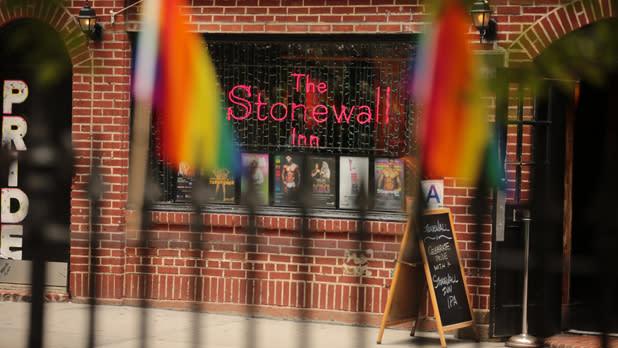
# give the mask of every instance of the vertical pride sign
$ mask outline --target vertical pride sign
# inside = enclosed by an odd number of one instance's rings
[[[27,150],[24,138],[27,131],[27,123],[24,117],[13,115],[13,105],[23,103],[28,97],[28,85],[22,80],[3,80],[2,107],[3,111],[2,122],[2,132],[1,143],[3,150],[12,154],[12,160],[8,170],[8,183],[2,183],[1,194],[0,219],[1,226],[0,235],[0,257],[22,260],[23,228],[22,223],[28,214],[29,198],[18,186],[18,153]]]

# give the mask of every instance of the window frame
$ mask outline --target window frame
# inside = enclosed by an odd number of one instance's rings
[[[412,45],[411,54],[416,50],[419,34],[267,34],[241,34],[223,33],[211,34],[201,34],[206,42],[218,41],[218,43],[235,42],[269,43],[278,42],[323,42],[327,43],[342,42],[362,43],[371,42],[408,42]],[[323,208],[278,205],[274,204],[274,197],[273,193],[274,181],[269,183],[269,194],[268,205],[259,206],[255,212],[259,215],[280,216],[305,216],[356,220],[363,218],[369,220],[406,222],[409,213],[405,211],[405,206],[399,211],[376,210],[372,207],[362,215],[359,210],[339,208],[340,194],[340,173],[338,167],[334,189],[336,197],[335,207]],[[359,149],[359,151],[333,153],[329,152],[309,152],[278,148],[266,151],[243,151],[244,153],[259,152],[268,154],[269,162],[272,162],[275,156],[284,153],[295,153],[306,159],[312,156],[320,156],[331,157],[338,164],[341,156],[358,156],[367,157],[369,162],[369,194],[375,193],[375,159],[385,157],[399,158],[402,156],[390,156],[386,152],[379,153],[373,149]],[[235,203],[209,203],[201,206],[201,212],[210,213],[247,215],[249,211],[240,199],[242,187],[240,178],[235,179],[235,189],[237,197]],[[195,209],[191,202],[157,201],[149,208],[154,211],[191,211]],[[134,53],[137,35],[132,35],[131,40]],[[273,176],[273,162],[269,163],[269,177]],[[407,115],[411,119],[415,118],[413,113]],[[151,155],[151,160],[157,161],[156,157]],[[415,188],[409,188],[405,190],[413,192]],[[409,182],[408,178],[404,175],[404,181]],[[414,147],[409,145],[408,150]]]

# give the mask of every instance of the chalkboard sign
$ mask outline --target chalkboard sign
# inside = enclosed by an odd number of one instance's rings
[[[425,212],[419,226],[408,221],[400,249],[390,290],[377,341],[380,345],[385,327],[395,325],[412,320],[416,322],[411,332],[412,337],[420,323],[419,309],[424,288],[428,289],[436,319],[436,325],[442,347],[447,348],[444,331],[473,326],[475,336],[478,340],[478,330],[474,321],[465,279],[459,258],[459,252],[449,209],[437,209]],[[419,248],[423,266],[421,271],[419,259]],[[412,233],[419,228],[412,228],[413,225],[420,227],[420,232]]]
[[[420,239],[421,251],[425,265],[427,283],[434,306],[437,310],[436,317],[438,325],[446,329],[473,325],[473,316],[471,308],[465,279],[459,257],[459,252],[455,235],[453,231],[451,215],[449,209],[437,209],[425,213],[420,227]]]

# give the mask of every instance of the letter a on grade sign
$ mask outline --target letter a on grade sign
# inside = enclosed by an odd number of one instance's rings
[[[422,180],[421,183],[424,201],[426,210],[432,210],[436,209],[443,208],[444,185],[443,180]]]

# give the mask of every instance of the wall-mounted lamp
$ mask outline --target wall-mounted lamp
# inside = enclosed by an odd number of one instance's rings
[[[97,17],[95,12],[89,5],[88,0],[86,0],[86,4],[80,11],[78,15],[78,19],[81,29],[86,35],[90,39],[97,42],[102,40],[103,30],[101,24],[97,23]]]
[[[476,0],[473,4],[471,8],[470,13],[472,17],[474,25],[479,31],[480,35],[480,42],[487,41],[495,41],[497,34],[497,24],[495,20],[491,16],[492,12],[488,3],[487,0]]]

